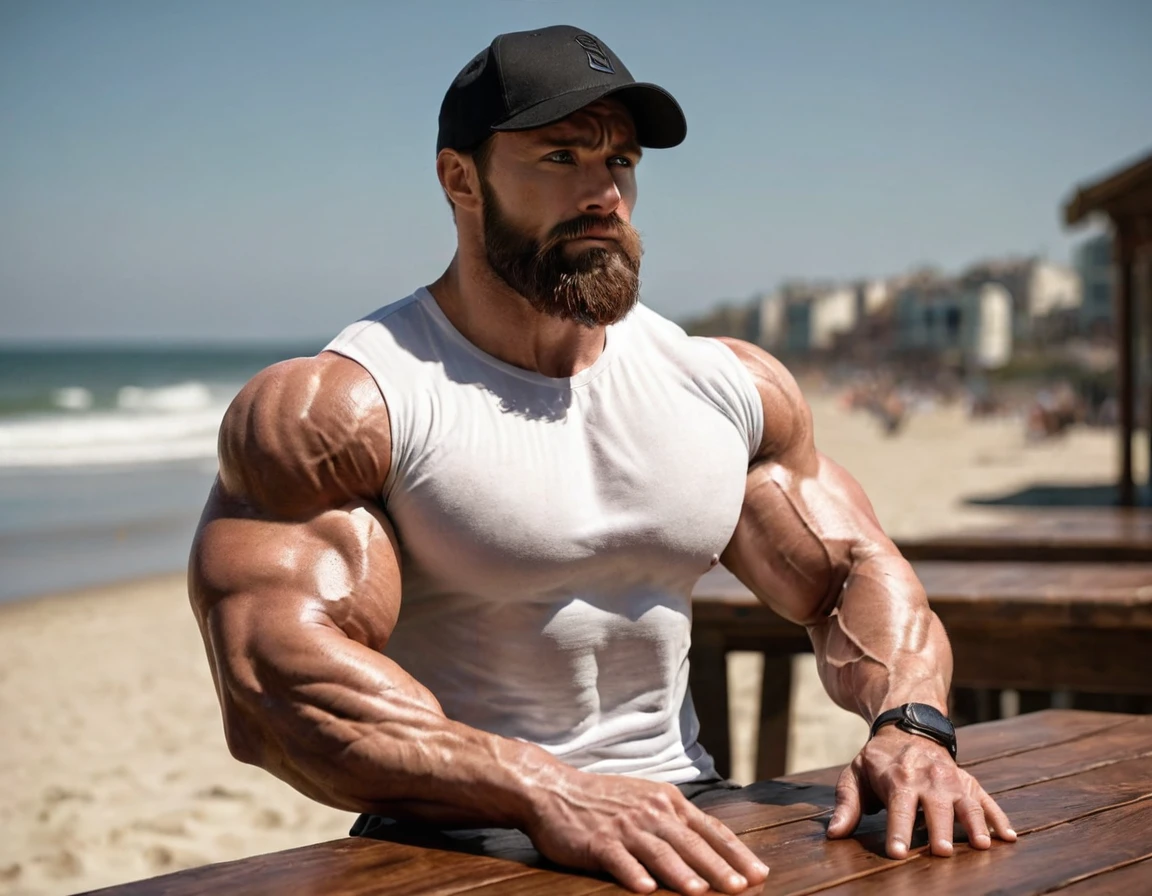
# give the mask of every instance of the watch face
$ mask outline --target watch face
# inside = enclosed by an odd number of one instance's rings
[[[950,734],[954,733],[954,727],[949,719],[932,706],[924,704],[908,704],[905,710],[906,718],[911,722],[926,728]]]

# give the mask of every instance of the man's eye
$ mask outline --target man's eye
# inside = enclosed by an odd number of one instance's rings
[[[546,158],[551,161],[566,163],[573,161],[573,157],[571,152],[567,150],[560,150],[549,154]]]
[[[609,160],[611,164],[623,167],[632,167],[632,160],[624,156],[616,156]]]

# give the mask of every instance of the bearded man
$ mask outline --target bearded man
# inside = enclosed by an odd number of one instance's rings
[[[352,833],[390,837],[417,823],[482,843],[512,829],[562,866],[607,872],[638,893],[662,884],[685,894],[740,891],[764,881],[768,870],[733,834],[691,801],[724,786],[702,744],[687,682],[691,591],[699,576],[721,560],[776,612],[808,626],[828,693],[875,724],[872,737],[841,780],[829,837],[848,837],[866,807],[888,808],[888,854],[906,856],[918,805],[925,813],[933,853],[948,855],[957,818],[977,849],[1014,836],[1000,807],[954,761],[954,735],[944,714],[952,665],[948,642],[913,573],[882,531],[859,485],[814,447],[810,412],[790,374],[760,348],[733,340],[694,339],[638,302],[641,245],[632,223],[641,147],[674,147],[687,133],[683,113],[667,91],[635,80],[602,41],[573,27],[500,35],[456,76],[441,106],[436,171],[454,214],[459,248],[441,278],[345,329],[319,356],[277,364],[254,377],[232,404],[220,432],[220,469],[193,550],[189,588],[211,662],[231,752],[328,805],[363,812]]]

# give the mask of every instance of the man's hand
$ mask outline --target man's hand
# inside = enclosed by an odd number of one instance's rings
[[[657,882],[686,896],[696,896],[712,889],[733,895],[765,881],[769,869],[721,822],[698,809],[673,785],[616,775],[596,775],[573,770],[557,786],[541,793],[526,831],[542,854],[559,864],[580,869],[605,871],[634,892],[648,893],[656,889]]]
[[[836,806],[826,835],[832,839],[847,838],[855,830],[863,814],[888,809],[886,850],[889,857],[899,859],[907,857],[918,808],[923,807],[931,853],[940,856],[952,856],[954,820],[959,820],[967,832],[970,845],[978,850],[991,847],[991,834],[1011,843],[1017,838],[1006,815],[970,774],[956,765],[946,748],[929,739],[887,725],[869,741],[840,777],[836,791]]]

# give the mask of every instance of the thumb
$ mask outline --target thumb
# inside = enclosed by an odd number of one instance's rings
[[[829,839],[838,839],[847,837],[855,830],[861,819],[862,807],[861,783],[854,763],[845,768],[838,781],[836,788],[836,805],[826,832]]]

